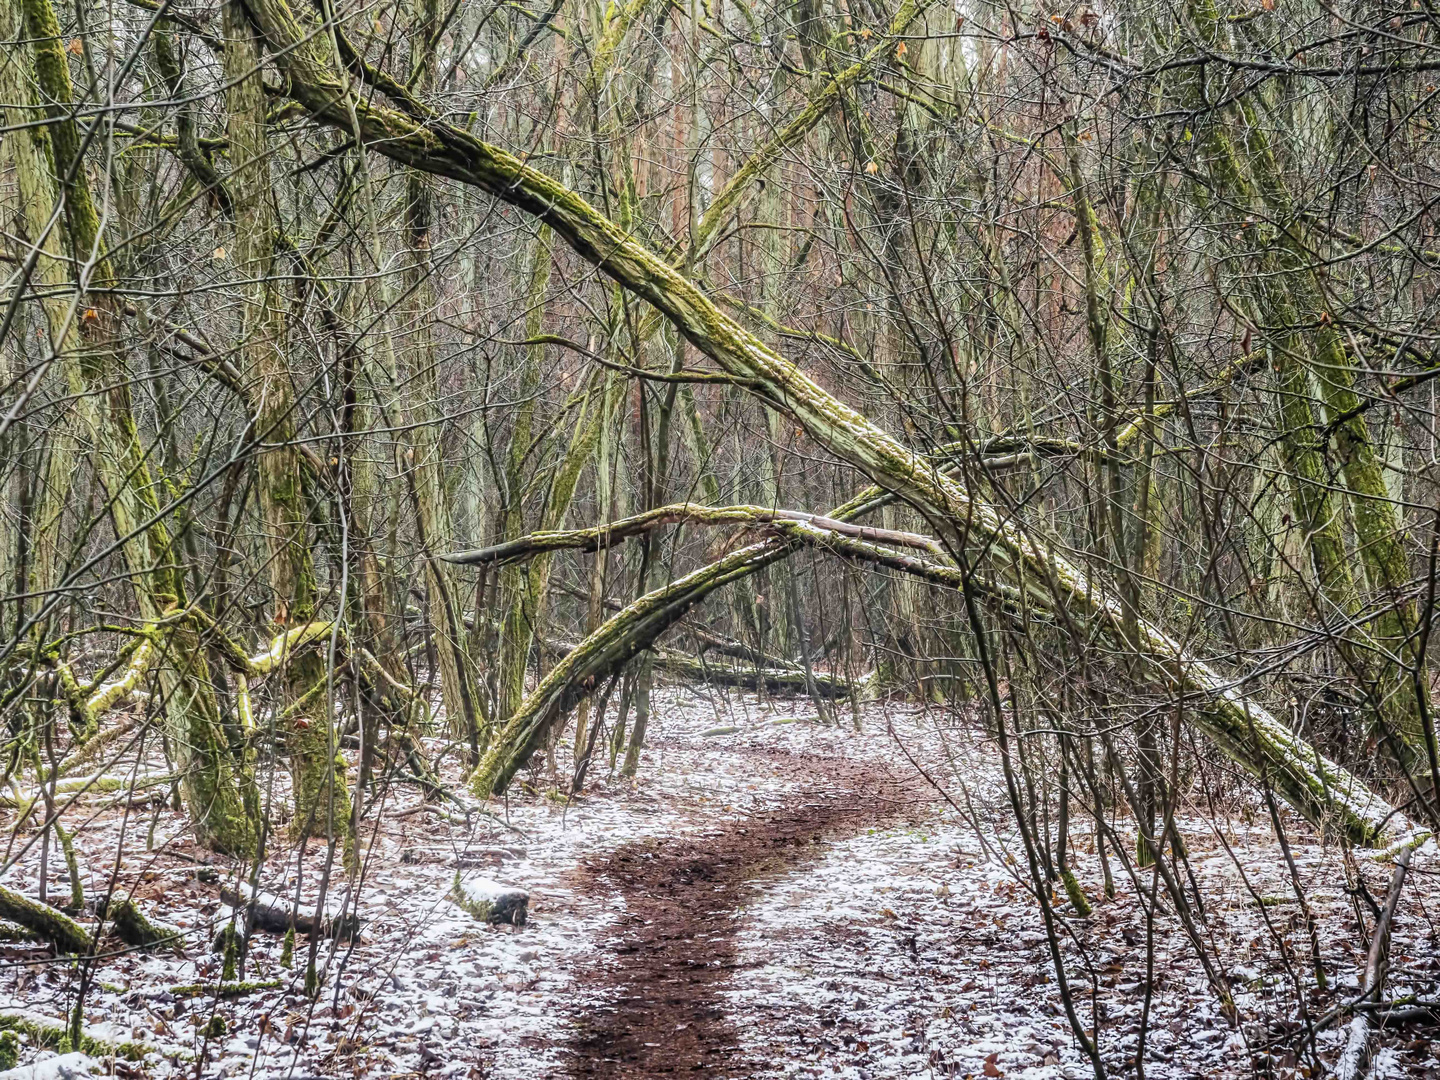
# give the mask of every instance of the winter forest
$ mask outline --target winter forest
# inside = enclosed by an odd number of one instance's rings
[[[1429,644],[1440,608],[1440,9],[1429,0],[1031,0],[0,0],[0,1080],[400,1077],[1383,1078],[1440,1076],[1440,664]]]

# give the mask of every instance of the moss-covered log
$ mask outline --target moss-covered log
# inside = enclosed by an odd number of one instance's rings
[[[53,795],[77,795],[93,793],[112,793],[144,785],[144,781],[111,775],[98,775],[94,776],[68,777],[54,781]],[[41,791],[30,790],[18,792],[0,792],[0,807],[18,810],[21,816],[29,812],[45,798]],[[166,777],[161,782],[170,778]]]
[[[0,918],[24,927],[52,944],[60,953],[87,954],[93,950],[93,938],[80,924],[61,911],[0,885]]]
[[[107,914],[111,921],[114,932],[124,943],[138,948],[149,949],[179,946],[183,937],[182,930],[152,921],[140,909],[133,899],[124,898],[111,902]]]
[[[747,664],[738,666],[651,646],[651,663],[656,671],[688,683],[702,682],[779,693],[801,694],[810,692],[811,683],[801,665],[776,666]],[[847,697],[857,687],[846,679],[823,671],[812,671],[814,690],[825,698]],[[575,643],[546,641],[546,650],[562,658],[579,646]]]
[[[283,985],[282,980],[274,980],[224,982],[213,984],[185,984],[168,987],[168,992],[177,998],[185,999],[203,996],[230,1000],[271,989],[277,989]]]
[[[70,1027],[66,1022],[41,1014],[18,1008],[0,1008],[0,1031],[14,1032],[27,1036],[31,1045],[51,1049],[59,1049],[105,1058],[118,1058],[139,1062],[154,1048],[142,1043],[127,1041],[118,1043],[82,1035],[78,1047],[74,1043]]]
[[[248,933],[256,929],[275,934],[285,934],[292,928],[299,933],[312,936],[316,933],[317,923],[313,909],[297,908],[287,899],[268,892],[257,892],[252,898],[246,891],[227,888],[221,889],[221,897],[224,903],[241,912]],[[349,939],[358,935],[362,926],[358,916],[348,912],[327,909],[320,917],[318,924],[320,937]]]
[[[847,698],[853,690],[852,682],[827,672],[813,671],[808,675],[803,669],[738,667],[717,663],[666,650],[655,650],[652,662],[656,671],[690,682],[702,681],[719,685],[734,686],[774,693],[804,694],[814,692],[827,699]]]

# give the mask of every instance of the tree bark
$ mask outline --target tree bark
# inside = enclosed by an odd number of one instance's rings
[[[454,539],[450,507],[444,483],[444,453],[438,408],[441,388],[431,327],[436,297],[432,274],[430,234],[434,209],[433,179],[421,171],[409,170],[406,175],[409,255],[403,316],[408,320],[410,370],[401,378],[402,400],[406,400],[413,460],[409,472],[416,508],[431,626],[440,670],[442,695],[451,732],[479,749],[489,736],[474,659],[468,654],[460,593],[452,571],[436,558]],[[432,91],[441,18],[437,0],[419,0],[412,30],[411,81],[420,94]]]

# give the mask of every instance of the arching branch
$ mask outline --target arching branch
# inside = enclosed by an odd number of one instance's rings
[[[773,509],[749,505],[710,507],[692,503],[681,503],[660,507],[620,520],[588,529],[536,532],[489,547],[444,555],[444,559],[457,564],[478,565],[514,562],[541,553],[567,549],[588,553],[600,551],[667,526],[682,524],[714,526],[729,525],[759,527],[788,523],[808,523],[825,532],[902,547],[923,550],[938,556],[942,554],[939,544],[931,538],[919,534],[861,526],[822,515],[799,511]]]

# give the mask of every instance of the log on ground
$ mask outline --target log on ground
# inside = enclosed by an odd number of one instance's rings
[[[463,909],[477,919],[493,924],[524,925],[527,919],[529,894],[525,890],[504,885],[487,878],[474,878],[466,880],[457,872],[451,892],[452,899]]]
[[[237,890],[226,887],[221,889],[221,897],[224,903],[238,912],[246,934],[258,930],[283,935],[292,925],[298,934],[314,936],[317,924],[313,906],[308,907],[302,903],[297,910],[288,899],[260,890],[252,898],[248,890]],[[362,921],[353,913],[326,909],[319,921],[319,935],[326,938],[351,938],[359,935]]]
[[[108,912],[115,934],[123,941],[138,948],[149,949],[168,946],[178,948],[183,936],[179,929],[150,920],[132,899],[117,900],[111,904]]]
[[[0,917],[27,929],[51,943],[59,952],[81,954],[90,952],[93,947],[93,938],[80,924],[61,911],[0,885]]]

